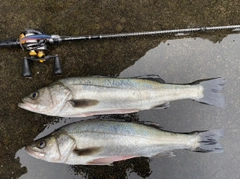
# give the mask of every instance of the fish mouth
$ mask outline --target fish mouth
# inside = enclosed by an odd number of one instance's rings
[[[39,151],[37,151],[33,150],[30,146],[26,146],[28,147],[25,147],[26,152],[33,157],[40,159],[43,159],[45,155],[45,154]]]
[[[18,107],[31,111],[35,109],[37,106],[37,105],[26,101],[22,100],[23,101],[18,103]]]

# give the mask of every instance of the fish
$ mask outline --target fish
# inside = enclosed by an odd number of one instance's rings
[[[222,90],[225,83],[225,79],[220,77],[211,79],[199,80],[189,84],[167,84],[158,75],[147,75],[145,76],[126,78],[119,78],[98,76],[86,77],[72,77],[61,79],[49,85],[38,90],[23,98],[17,105],[21,108],[33,112],[50,116],[67,117],[82,117],[107,114],[122,114],[138,112],[142,110],[157,109],[165,109],[169,107],[169,102],[184,99],[191,99],[203,103],[220,107],[224,107],[225,105],[224,97],[218,92]]]
[[[173,151],[180,149],[189,150],[194,152],[211,153],[220,153],[224,151],[219,141],[223,136],[223,129],[219,129],[204,131],[198,131],[187,133],[179,133],[162,130],[161,128],[157,127],[155,123],[134,122],[121,121],[114,119],[110,119],[104,120],[95,118],[91,120],[84,120],[65,125],[46,136],[35,141],[25,147],[25,151],[31,156],[38,159],[54,163],[62,163],[72,165],[111,165],[115,162],[126,160],[139,157],[175,157]]]

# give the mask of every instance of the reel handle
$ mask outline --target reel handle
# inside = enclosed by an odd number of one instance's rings
[[[61,67],[60,60],[58,55],[56,55],[54,59],[54,67],[53,71],[55,75],[61,75],[63,72]]]
[[[24,77],[31,78],[32,76],[32,74],[29,67],[28,59],[25,57],[24,58],[23,65],[22,76]]]

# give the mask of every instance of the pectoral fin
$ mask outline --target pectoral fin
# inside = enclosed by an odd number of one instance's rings
[[[102,147],[88,147],[90,148],[77,149],[77,148],[72,151],[79,156],[94,155],[95,155],[101,152],[102,151]]]
[[[73,100],[69,100],[69,101],[74,108],[84,108],[97,105],[99,102],[98,100],[88,99],[75,99]]]

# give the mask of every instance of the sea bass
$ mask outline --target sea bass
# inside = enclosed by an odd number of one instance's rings
[[[22,99],[22,102],[18,104],[19,107],[34,112],[51,116],[68,117],[82,117],[105,114],[112,114],[131,113],[154,108],[165,108],[169,107],[169,102],[171,101],[183,99],[191,99],[211,105],[222,107],[224,106],[224,97],[218,92],[223,88],[225,81],[223,78],[219,78],[196,81],[190,84],[166,84],[160,77],[151,75],[153,76],[146,76],[130,78],[93,77],[74,77],[62,79],[51,84],[50,86],[42,88],[26,97]]]
[[[69,124],[57,130],[49,135],[34,142],[25,148],[28,153],[35,158],[44,160],[50,162],[59,163],[89,165],[109,165],[116,161],[120,161],[138,157],[171,157],[175,156],[172,151],[179,149],[184,149],[196,152],[213,152],[218,153],[224,151],[218,141],[223,135],[223,129],[198,132],[186,133],[177,133],[164,131],[151,125],[147,125],[134,122],[126,122],[114,120],[86,120]]]

